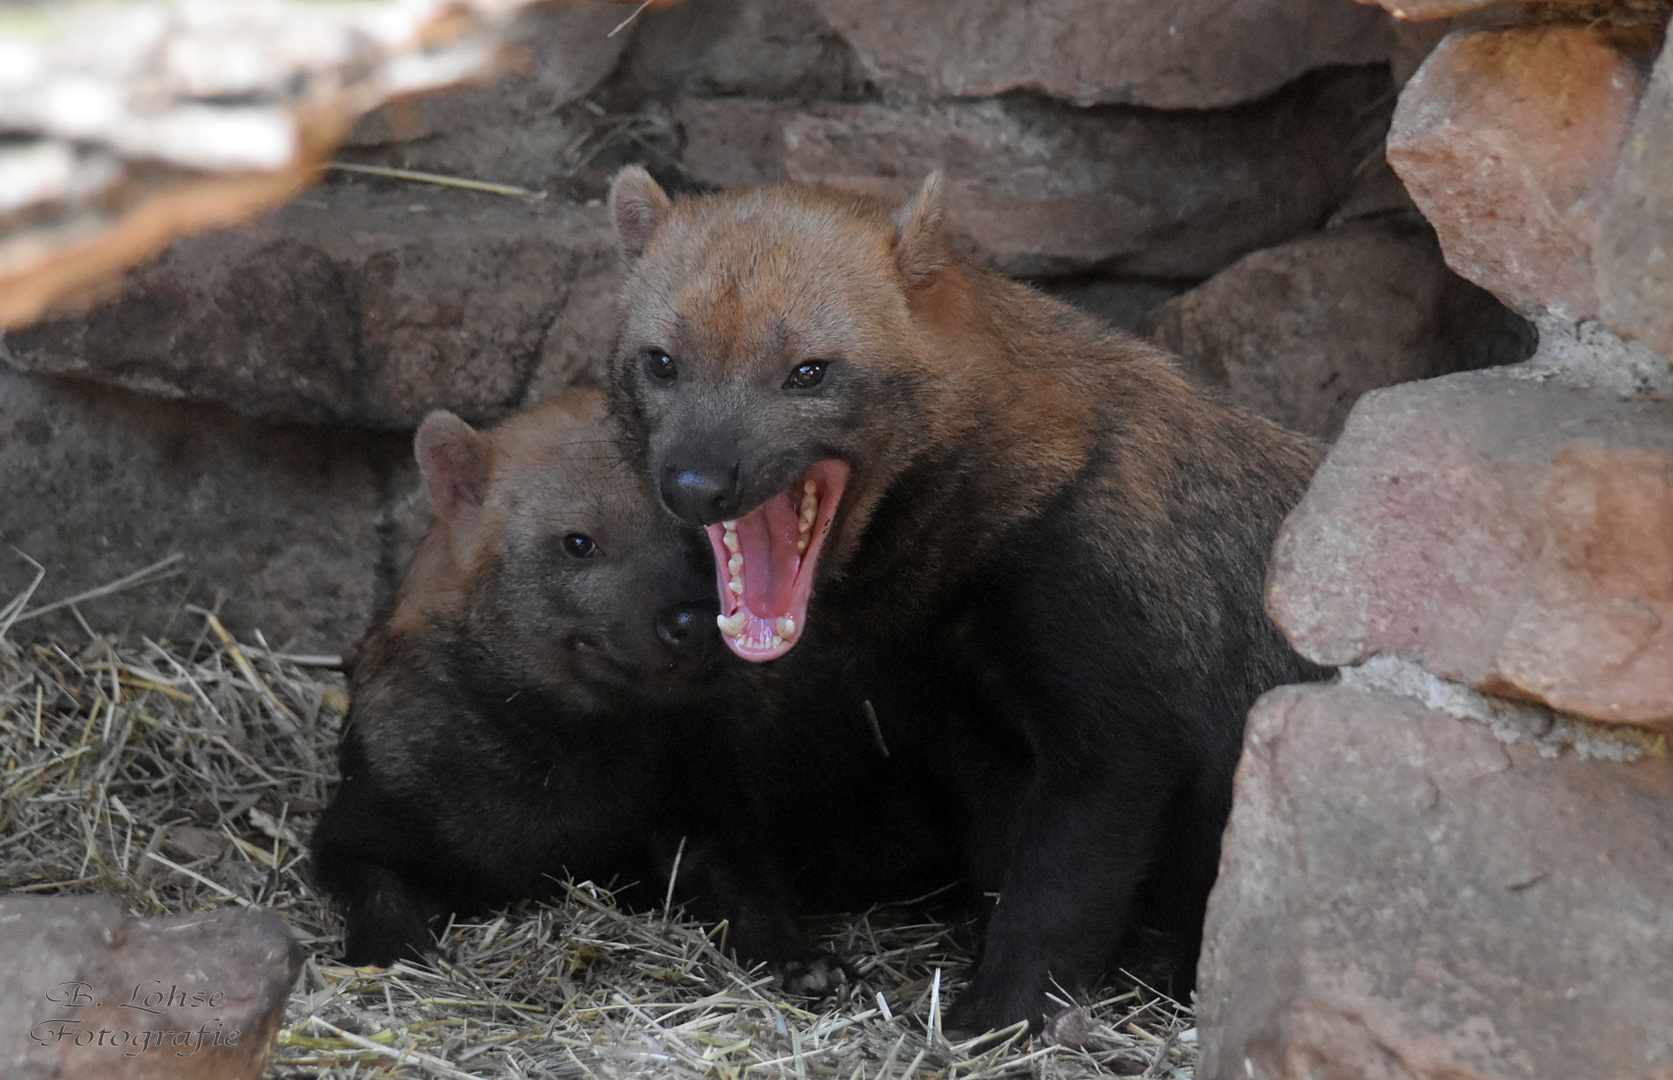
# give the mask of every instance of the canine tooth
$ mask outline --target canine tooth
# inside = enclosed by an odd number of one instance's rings
[[[717,616],[717,624],[722,633],[732,637],[737,637],[741,635],[748,617],[743,610],[739,609],[730,616]]]
[[[743,559],[740,553],[733,553],[728,561],[728,571],[730,576],[737,577],[739,574],[743,565]]]
[[[789,639],[795,636],[796,625],[794,618],[789,616],[779,616],[775,623],[775,630],[777,637],[781,640]]]

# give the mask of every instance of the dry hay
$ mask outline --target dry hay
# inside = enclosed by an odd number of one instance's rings
[[[1067,1026],[1083,1026],[1082,1050],[1021,1036],[981,1053],[938,1035],[939,1009],[963,987],[971,929],[893,907],[813,925],[816,937],[856,959],[862,978],[831,1001],[786,999],[761,970],[747,971],[721,953],[719,933],[666,910],[630,914],[593,883],[571,884],[561,902],[524,905],[486,920],[449,926],[439,968],[353,969],[333,962],[340,943],[336,916],[303,878],[304,844],[334,779],[336,738],[347,701],[334,658],[296,657],[231,639],[211,612],[186,609],[193,632],[181,640],[124,644],[94,634],[71,605],[87,636],[75,643],[17,645],[0,636],[0,889],[47,893],[100,892],[116,895],[140,915],[202,910],[232,903],[270,906],[291,924],[311,953],[290,1003],[269,1078],[693,1076],[857,1080],[918,1076],[970,1080],[994,1077],[1192,1076],[1196,1049],[1189,1011],[1141,986],[1081,1004]],[[0,609],[0,635],[27,599]]]

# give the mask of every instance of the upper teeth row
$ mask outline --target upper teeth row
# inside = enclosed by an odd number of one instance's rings
[[[797,542],[798,554],[805,554],[809,544],[812,525],[818,510],[817,489],[815,483],[811,480],[804,483],[804,494],[800,504],[800,514],[798,524],[799,536]]]

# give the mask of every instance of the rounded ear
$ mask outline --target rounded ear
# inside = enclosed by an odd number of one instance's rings
[[[922,285],[940,269],[944,261],[945,251],[940,233],[944,213],[943,176],[938,170],[927,175],[917,194],[897,211],[895,218],[897,229],[894,247],[898,268],[910,288]]]
[[[463,512],[468,512],[480,507],[485,497],[490,468],[490,446],[487,438],[450,411],[438,410],[429,414],[417,430],[414,441],[415,454],[431,509],[439,520],[453,520]]]
[[[622,253],[628,262],[636,261],[644,252],[657,228],[665,221],[672,206],[668,196],[646,170],[639,166],[631,165],[623,168],[612,179],[608,200],[611,216],[615,224]]]

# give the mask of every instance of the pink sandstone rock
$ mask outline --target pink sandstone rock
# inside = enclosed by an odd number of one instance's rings
[[[302,966],[302,948],[279,917],[265,910],[228,908],[210,912],[134,920],[111,898],[99,896],[13,896],[0,897],[0,1076],[16,1080],[258,1080],[266,1066],[290,990]]]
[[[1121,103],[1176,109],[1224,106],[1262,97],[1311,69],[1332,65],[1375,63],[1388,59],[1394,42],[1386,15],[1344,0],[1304,0],[1288,3],[1271,0],[1200,0],[1162,5],[1139,0],[1054,0],[1021,4],[1008,0],[815,0],[825,17],[851,43],[878,80],[939,96],[979,97],[1023,89],[1084,104]]]
[[[1622,148],[1645,85],[1644,68],[1658,41],[1651,26],[1613,27],[1595,24],[1544,23],[1499,29],[1466,29],[1453,32],[1437,47],[1403,89],[1388,141],[1387,156],[1421,210],[1437,228],[1449,266],[1525,314],[1549,310],[1575,320],[1595,316],[1599,307],[1591,256]]]
[[[1303,1080],[1320,1077],[1395,1080],[1664,1080],[1673,1076],[1673,919],[1673,763],[1663,757],[1624,763],[1501,743],[1483,723],[1434,711],[1404,697],[1328,685],[1281,687],[1262,698],[1251,713],[1217,883],[1210,900],[1198,980],[1201,1080]]]
[[[1665,357],[1673,358],[1673,180],[1673,49],[1665,48],[1656,64],[1649,89],[1636,116],[1615,177],[1611,203],[1604,217],[1596,256],[1602,320],[1618,332],[1643,342]]]
[[[1461,374],[1372,392],[1362,398],[1310,488],[1279,534],[1269,578],[1268,611],[1302,654],[1322,665],[1354,664],[1381,653],[1399,656],[1488,693],[1534,701],[1598,720],[1673,728],[1673,407],[1663,395],[1627,402],[1525,377],[1512,370]]]

